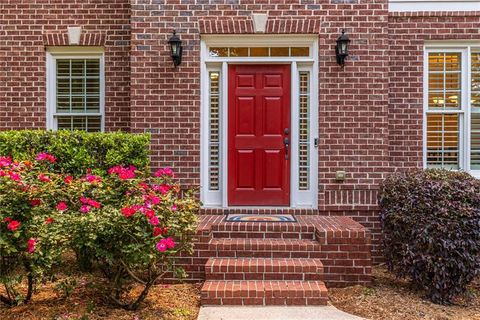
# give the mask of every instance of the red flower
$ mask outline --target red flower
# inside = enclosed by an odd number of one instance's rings
[[[50,224],[54,222],[54,219],[50,217],[49,217],[45,220],[45,224]]]
[[[73,181],[73,177],[71,176],[66,176],[64,179],[64,183],[67,184],[71,183]]]
[[[4,217],[4,222],[8,222],[12,221],[12,218],[8,217],[6,217],[5,219]]]
[[[97,208],[97,209],[101,207],[101,204],[98,202],[92,199],[88,199],[88,205],[93,206],[91,207]]]
[[[127,218],[128,218],[135,214],[137,210],[133,207],[125,207],[121,209],[122,214]]]
[[[32,199],[31,201],[30,199],[30,204],[32,207],[39,206],[41,204],[41,200],[39,199]]]
[[[7,228],[11,231],[15,231],[20,227],[21,223],[19,221],[13,220],[12,221],[11,220],[7,226]]]
[[[145,211],[145,216],[149,219],[151,219],[155,214],[154,210],[148,209],[146,210]]]
[[[30,238],[27,242],[27,252],[29,253],[33,253],[35,251],[36,239],[32,238]]]
[[[68,205],[65,202],[61,201],[63,202],[59,202],[56,206],[57,210],[61,211],[65,211],[68,209]]]
[[[154,227],[153,231],[153,235],[154,237],[165,234],[169,231],[168,230],[167,228],[158,227]]]
[[[21,180],[21,176],[19,174],[12,172],[10,172],[9,175],[10,179],[14,181],[19,181]]]

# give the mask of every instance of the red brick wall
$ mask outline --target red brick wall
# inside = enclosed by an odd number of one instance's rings
[[[56,39],[66,39],[67,26],[82,25],[84,34],[82,44],[97,44],[104,41],[105,51],[105,73],[106,89],[105,102],[107,130],[129,130],[130,115],[129,110],[129,93],[130,9],[130,0],[85,0],[81,1],[69,0],[1,0],[0,8],[0,130],[31,128],[46,128],[46,45],[66,43]]]
[[[422,167],[423,148],[422,144],[423,102],[423,58],[425,41],[436,40],[461,40],[480,41],[480,11],[477,12],[448,12],[391,13],[389,17],[389,54],[390,58],[389,87],[389,127],[390,149],[390,164],[395,170],[416,167]]]

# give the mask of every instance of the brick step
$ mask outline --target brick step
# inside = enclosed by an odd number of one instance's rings
[[[202,305],[326,305],[328,300],[326,285],[321,281],[221,281],[207,280],[204,284],[201,290],[201,301]]]
[[[212,234],[214,238],[272,238],[295,239],[315,239],[315,227],[310,224],[302,224],[294,222],[283,223],[267,222],[222,222],[212,226]]]
[[[223,238],[215,238],[209,241],[209,250],[215,253],[217,258],[224,257],[241,257],[286,258],[321,258],[320,245],[316,240],[293,239],[245,239],[235,238],[231,239]]]
[[[323,265],[319,259],[292,258],[214,258],[210,258],[206,264],[205,271],[207,280],[307,280],[323,280]]]

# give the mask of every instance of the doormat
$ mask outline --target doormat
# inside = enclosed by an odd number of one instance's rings
[[[296,218],[291,214],[227,214],[225,220],[227,222],[297,222]]]

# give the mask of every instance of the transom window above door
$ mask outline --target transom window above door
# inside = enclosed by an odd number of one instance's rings
[[[48,88],[48,128],[54,130],[82,130],[92,132],[102,131],[103,127],[103,79],[104,75],[103,64],[103,53],[99,52],[84,52],[66,51],[59,49],[60,51],[53,49],[48,52],[47,66]]]
[[[442,168],[468,171],[475,175],[480,176],[480,48],[469,46],[457,48],[449,47],[444,49],[432,48],[427,48],[425,63],[425,107],[425,166],[429,168]]]
[[[212,57],[306,57],[310,56],[310,47],[209,47],[209,55]]]

